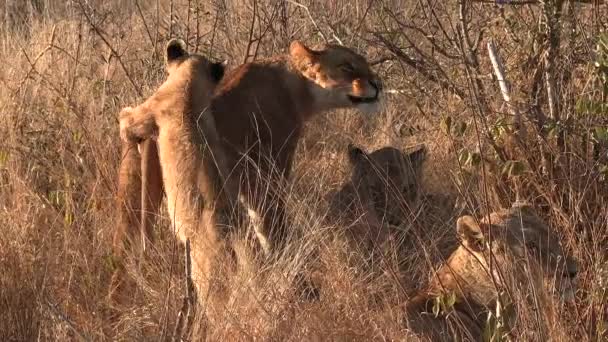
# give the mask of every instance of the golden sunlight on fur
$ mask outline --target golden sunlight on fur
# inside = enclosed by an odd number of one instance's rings
[[[256,230],[261,246],[266,253],[270,253],[274,246],[284,244],[290,224],[286,222],[283,195],[279,190],[289,176],[295,150],[305,123],[316,115],[338,108],[355,108],[369,114],[377,111],[382,88],[380,80],[371,70],[365,58],[346,47],[330,45],[321,50],[312,50],[299,41],[293,41],[287,54],[260,60],[242,65],[227,73],[219,85],[211,101],[209,115],[213,116],[226,157],[227,168],[231,171],[225,181],[230,184],[240,183],[240,192],[249,212],[254,211],[259,215],[249,215],[252,221],[261,221]],[[142,179],[157,179],[158,170],[144,164]],[[163,193],[153,188],[158,182],[141,185],[142,190],[154,194]],[[141,222],[149,222],[155,212],[148,210],[143,213]],[[121,183],[120,188],[136,187],[127,182]],[[160,197],[150,199],[150,203],[160,203]],[[152,160],[154,156],[144,155],[143,160]],[[159,205],[151,205],[152,210]],[[136,203],[130,207],[138,208]],[[138,181],[133,177],[128,180]]]
[[[501,290],[522,291],[530,298],[535,298],[537,304],[529,303],[545,308],[548,299],[544,294],[555,289],[561,299],[572,300],[575,289],[573,281],[578,271],[577,264],[561,247],[559,242],[545,222],[528,205],[516,204],[511,208],[493,213],[479,222],[471,216],[460,217],[457,222],[457,231],[462,243],[439,269],[432,279],[428,287],[408,302],[406,307],[408,328],[417,333],[430,336],[434,339],[448,340],[465,338],[477,341],[482,340],[482,333],[487,327],[487,315],[494,310],[497,305],[505,307],[505,302],[514,298],[514,292],[508,295]],[[510,324],[514,317],[507,317]],[[548,322],[551,317],[545,317]],[[551,325],[545,324],[545,329]]]

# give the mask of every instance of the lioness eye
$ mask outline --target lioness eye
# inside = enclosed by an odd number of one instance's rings
[[[346,64],[341,64],[339,67],[342,71],[350,73],[354,72],[354,69],[352,65],[345,63]]]

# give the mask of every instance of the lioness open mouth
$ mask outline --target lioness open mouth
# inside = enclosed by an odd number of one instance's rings
[[[372,103],[377,101],[378,100],[378,96],[376,93],[376,96],[372,97],[359,97],[351,95],[348,95],[349,100],[353,103],[355,104],[366,103]]]

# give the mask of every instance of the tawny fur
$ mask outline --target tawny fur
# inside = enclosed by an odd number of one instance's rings
[[[543,286],[553,288],[564,299],[571,299],[574,290],[572,280],[577,271],[577,263],[563,251],[559,243],[546,224],[535,213],[531,207],[515,204],[512,208],[493,213],[478,224],[472,216],[463,216],[458,220],[457,230],[463,244],[455,250],[445,264],[438,269],[427,288],[409,301],[406,308],[409,329],[418,334],[437,340],[481,340],[488,311],[494,310],[499,297],[496,288],[511,289],[531,285],[538,289],[538,296],[542,302]],[[432,312],[436,297],[447,298],[452,294],[456,296],[456,302],[449,312],[441,312],[438,318]],[[492,269],[489,261],[492,257]]]
[[[398,226],[404,222],[407,215],[415,211],[420,190],[421,183],[422,169],[426,154],[426,149],[422,147],[411,152],[404,152],[392,147],[386,147],[367,153],[358,147],[351,145],[348,151],[349,161],[352,168],[351,179],[343,185],[339,191],[332,195],[330,202],[330,215],[332,219],[338,218],[347,229],[346,233],[351,240],[365,249],[370,250],[381,248],[389,240],[392,233],[389,226]]]
[[[241,65],[226,75],[216,91],[210,105],[210,113],[214,118],[230,172],[226,182],[240,186],[240,193],[247,203],[250,213],[259,218],[262,224],[258,225],[257,234],[264,250],[269,252],[284,241],[286,233],[285,210],[282,202],[281,185],[289,175],[294,153],[305,122],[317,114],[338,108],[356,108],[366,111],[375,111],[381,89],[380,83],[364,58],[347,48],[339,46],[329,46],[319,51],[311,50],[296,40],[291,45],[289,54],[279,56]],[[144,166],[144,178],[154,179],[161,170]],[[162,194],[158,189],[149,190],[155,184],[143,184],[143,188],[154,194]],[[142,159],[151,160],[155,156],[143,155]],[[152,198],[150,203],[158,203],[161,198]],[[128,188],[130,184],[122,184],[121,187]],[[143,215],[156,215],[153,211]],[[187,169],[188,165],[182,165],[182,169]],[[142,221],[149,222],[145,217]]]
[[[121,138],[125,143],[131,145],[158,135],[158,151],[163,178],[163,183],[167,198],[168,211],[175,233],[183,243],[189,238],[192,248],[192,277],[199,296],[205,296],[210,281],[216,277],[217,268],[212,265],[225,255],[225,245],[229,238],[231,225],[228,218],[236,202],[235,188],[225,187],[224,175],[228,174],[216,129],[213,116],[209,114],[209,104],[212,92],[221,76],[214,78],[212,69],[218,67],[199,55],[188,55],[177,42],[173,41],[168,45],[167,62],[168,78],[150,98],[136,108],[125,107],[120,114],[120,126]],[[136,165],[135,159],[129,165]],[[129,194],[131,199],[136,194]]]

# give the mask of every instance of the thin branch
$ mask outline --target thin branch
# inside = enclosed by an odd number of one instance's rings
[[[47,297],[44,300],[45,305],[49,308],[50,311],[55,317],[64,322],[84,341],[92,341],[92,339],[85,334],[79,327],[77,327],[69,317],[59,309],[58,305],[54,304]]]
[[[317,30],[326,43],[329,43],[329,41],[320,28],[312,16],[308,7],[295,1],[291,0],[285,0],[288,2],[292,4],[305,10],[308,15],[309,19],[313,25]]]
[[[386,48],[390,51],[400,60],[420,73],[424,78],[437,84],[442,88],[454,94],[463,100],[466,97],[464,93],[454,85],[447,80],[442,78],[439,78],[429,71],[425,62],[420,60],[416,60],[408,55],[398,47],[379,34],[375,33],[375,37],[379,39]]]
[[[80,7],[87,21],[96,34],[101,38],[104,43],[110,50],[112,54],[116,58],[128,79],[139,96],[143,96],[141,89],[135,82],[116,50],[109,42],[98,27],[93,23],[92,19],[89,15],[82,2],[82,0],[80,0],[77,2]]]
[[[142,11],[140,4],[139,5],[139,0],[135,0],[135,5],[137,9],[138,13],[143,24],[146,32],[150,40],[150,42],[154,47],[154,52],[153,50],[154,55],[157,55],[156,46],[155,42],[152,36]]]

